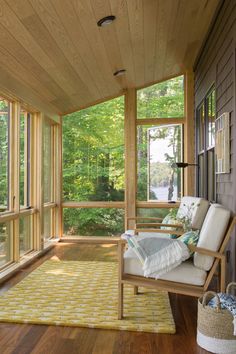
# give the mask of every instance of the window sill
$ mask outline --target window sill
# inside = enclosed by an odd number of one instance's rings
[[[39,251],[33,251],[24,255],[20,260],[21,261],[12,263],[0,272],[0,283],[4,282],[6,280],[11,277],[23,267],[27,266],[29,264],[35,260],[36,260],[36,258],[40,257],[45,253],[55,246],[55,244],[61,239],[57,238],[54,238],[54,239],[47,241],[44,246],[44,249]]]

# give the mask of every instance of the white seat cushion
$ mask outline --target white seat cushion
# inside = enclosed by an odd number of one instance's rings
[[[188,284],[201,286],[205,283],[206,275],[207,275],[206,271],[199,269],[193,265],[192,261],[185,261],[177,267],[169,272],[159,277],[159,279],[183,283]],[[141,263],[131,248],[129,248],[124,254],[124,272],[128,274],[136,275],[140,276],[144,276]]]
[[[201,229],[202,225],[208,209],[209,207],[209,202],[203,198],[188,196],[186,196],[181,199],[181,203],[178,210],[177,215],[177,217],[183,217],[187,215],[191,209],[191,217],[192,221],[191,222],[192,228],[197,229]]]
[[[199,237],[198,244],[197,242],[197,247],[200,247],[208,249],[212,251],[218,251],[220,247],[222,242],[229,222],[230,216],[230,211],[225,208],[221,205],[217,204],[212,204],[209,209],[204,221]],[[196,252],[194,255],[194,265],[199,268],[208,271],[212,266],[214,259],[213,257],[203,255]]]

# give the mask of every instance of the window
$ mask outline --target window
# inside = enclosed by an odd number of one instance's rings
[[[151,118],[169,118],[174,117],[176,118],[184,116],[184,76],[180,76],[157,84],[156,84],[137,91],[137,117],[142,119]]]
[[[143,201],[149,200],[150,201],[167,201],[176,200],[181,197],[181,170],[173,167],[174,163],[182,160],[182,129],[181,125],[165,125],[154,127],[146,126],[138,126],[137,147],[137,155],[138,166],[137,171],[138,175],[137,192],[137,196],[138,200]]]
[[[28,216],[20,217],[19,229],[20,231],[20,245],[19,243],[20,251],[20,256],[22,256],[27,253],[31,251],[33,248],[32,238],[33,230],[33,226],[32,222],[33,220],[33,216],[31,215]]]
[[[57,150],[55,145],[57,140],[58,132],[57,125],[50,120],[45,117],[44,123],[44,127],[43,131],[44,137],[44,174],[44,240],[45,242],[52,238],[56,236],[56,217],[58,214],[58,210],[57,206],[55,202],[56,198],[56,191],[55,189],[57,177],[55,174],[55,170],[57,169],[58,163],[56,160],[54,155]]]
[[[211,201],[215,201],[215,114],[215,89],[213,86],[197,110],[197,156],[199,168],[198,169],[198,195],[207,199]]]
[[[64,212],[63,216],[64,222],[64,234],[68,236],[71,235],[94,236],[112,236],[119,235],[124,232],[124,210],[116,208],[93,208],[89,209],[85,208],[70,209],[64,208]]]
[[[30,114],[22,109],[20,115],[20,187],[19,191],[20,195],[20,207],[25,208],[30,206],[30,150]]]
[[[54,201],[53,184],[54,173],[53,164],[54,163],[53,158],[53,126],[49,121],[45,119],[43,132],[44,146],[43,144],[44,152],[44,203],[52,202]]]
[[[5,223],[0,223],[0,268],[7,264],[11,261],[12,257],[12,249],[11,244],[12,246],[11,237],[11,222],[7,222]]]
[[[85,235],[96,236],[105,235],[109,236],[122,233],[124,229],[124,211],[116,207],[115,203],[124,201],[124,185],[125,181],[124,160],[124,96],[117,98],[68,115],[63,118],[63,195],[64,201],[72,201],[76,203],[75,209],[64,207],[64,231],[66,235]],[[102,203],[102,207],[97,207],[97,203]],[[90,206],[86,208],[86,202]]]
[[[8,208],[8,192],[9,188],[8,184],[9,152],[9,122],[10,106],[9,102],[0,97],[0,212],[5,212]]]
[[[68,115],[63,118],[63,192],[65,201],[120,201],[124,200],[124,98],[120,97],[109,101]]]

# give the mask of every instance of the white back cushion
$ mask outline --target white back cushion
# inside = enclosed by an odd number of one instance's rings
[[[223,240],[225,233],[227,227],[229,222],[230,216],[230,211],[218,204],[214,204],[210,206],[210,207],[206,216],[200,233],[198,242],[197,247],[200,247],[214,251],[218,251]],[[194,265],[199,268],[208,271],[211,267],[215,258],[209,256],[203,255],[196,252],[194,255]]]
[[[209,207],[209,202],[203,198],[188,196],[186,196],[181,199],[181,203],[177,213],[177,217],[183,217],[187,214],[191,213],[192,222],[191,220],[191,222],[192,228],[197,229],[201,229],[202,225],[208,209]]]

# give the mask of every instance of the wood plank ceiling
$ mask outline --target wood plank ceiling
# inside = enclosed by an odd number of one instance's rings
[[[0,0],[0,92],[18,97],[23,101],[50,113],[61,114],[77,110],[110,97],[118,96],[127,88],[145,86],[171,76],[175,76],[192,67],[197,54],[201,46],[219,2],[218,0]],[[116,16],[116,20],[111,25],[104,27],[97,27],[97,21],[101,18],[111,14]],[[115,70],[126,68],[126,74],[121,77],[113,77]]]

